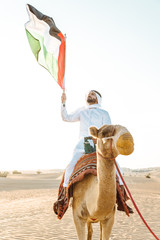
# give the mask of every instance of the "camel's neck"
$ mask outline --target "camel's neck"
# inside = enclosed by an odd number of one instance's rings
[[[104,210],[102,211],[109,209],[115,204],[116,198],[116,185],[115,168],[114,161],[112,160],[106,159],[97,153],[97,168],[98,186],[98,191],[97,204],[97,208],[100,208]],[[107,209],[104,209],[105,208]]]

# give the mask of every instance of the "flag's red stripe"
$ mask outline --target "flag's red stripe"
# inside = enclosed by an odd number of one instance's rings
[[[61,44],[59,48],[58,64],[58,83],[63,90],[64,86],[64,82],[65,66],[65,39],[62,33],[58,33],[60,34],[56,34],[61,38]]]

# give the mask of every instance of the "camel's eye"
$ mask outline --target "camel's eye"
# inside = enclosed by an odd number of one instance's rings
[[[102,133],[102,138],[107,137],[105,132]]]

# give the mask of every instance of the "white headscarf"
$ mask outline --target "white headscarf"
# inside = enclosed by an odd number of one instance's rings
[[[93,90],[93,91],[96,95],[97,96],[98,104],[101,105],[102,99],[102,97]]]

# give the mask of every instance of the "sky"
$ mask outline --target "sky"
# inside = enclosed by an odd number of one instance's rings
[[[97,90],[102,94],[103,100],[102,107],[109,112],[113,124],[119,124],[127,127],[134,139],[135,147],[134,153],[129,156],[118,156],[117,160],[121,167],[134,168],[160,167],[160,148],[159,144],[160,132],[160,36],[160,0],[103,0],[99,1],[71,0],[31,0],[27,2],[23,0],[6,0],[1,7],[0,23],[1,35],[0,39],[1,47],[0,112],[0,171],[11,170],[64,169],[71,159],[73,150],[78,140],[79,134],[79,123],[66,123],[61,120],[61,89],[49,73],[37,63],[30,49],[24,28],[24,24],[29,20],[26,8],[26,3],[30,4],[46,15],[51,16],[60,30],[67,35],[66,64],[66,81],[67,109],[69,113],[85,105],[85,93],[91,89]]]

